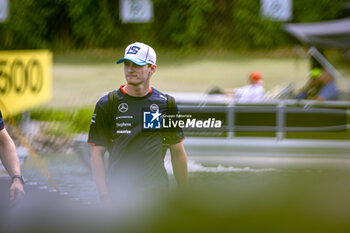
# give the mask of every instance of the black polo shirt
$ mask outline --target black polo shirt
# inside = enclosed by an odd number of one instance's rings
[[[158,115],[167,113],[167,102],[166,95],[156,89],[152,88],[146,96],[142,97],[134,97],[126,94],[121,87],[117,92],[118,98],[117,109],[116,113],[111,112],[112,108],[108,105],[108,95],[103,96],[97,103],[91,123],[88,140],[89,144],[107,147],[110,153],[108,173],[108,183],[123,187],[131,185],[149,186],[156,185],[167,185],[168,179],[164,164],[162,152],[163,138],[163,134],[162,130],[144,130],[145,125],[144,118],[155,124],[154,127],[158,126]],[[180,129],[165,137],[168,144],[175,144],[181,142],[184,137],[182,130]],[[148,114],[145,118],[144,114]],[[150,111],[154,114],[149,114]],[[156,115],[153,113],[160,113]]]

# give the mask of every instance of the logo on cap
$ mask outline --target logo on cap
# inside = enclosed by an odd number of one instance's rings
[[[138,52],[141,48],[137,46],[131,46],[128,51],[127,54],[137,54]]]
[[[147,64],[156,64],[156,54],[154,50],[149,46],[145,44],[138,42],[136,42],[130,45],[125,49],[124,58],[119,59],[116,64],[119,64],[126,60],[128,60],[136,64],[136,65],[143,66]]]

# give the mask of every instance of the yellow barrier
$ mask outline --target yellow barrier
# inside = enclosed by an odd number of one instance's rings
[[[52,52],[45,50],[25,50],[23,51],[0,51],[0,98],[2,103],[4,103],[5,107],[2,111],[4,116],[17,114],[47,101],[52,97]]]

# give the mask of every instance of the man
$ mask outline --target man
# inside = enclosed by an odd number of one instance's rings
[[[313,68],[310,73],[310,79],[301,92],[295,97],[298,99],[309,99],[321,101],[326,100],[334,100],[338,99],[339,91],[332,76],[330,74],[326,69],[321,70],[320,68]]]
[[[164,166],[162,150],[163,140],[170,145],[171,158],[175,177],[179,187],[186,187],[188,180],[186,154],[182,143],[183,137],[182,131],[178,130],[170,134],[163,134],[161,130],[146,130],[143,125],[145,112],[151,113],[152,121],[157,122],[161,114],[167,113],[167,100],[166,95],[151,87],[150,81],[157,68],[155,51],[148,45],[137,42],[126,47],[124,58],[118,60],[117,64],[124,63],[124,71],[126,83],[119,88],[116,93],[117,97],[116,112],[112,111],[109,95],[104,96],[97,102],[89,131],[88,143],[92,145],[91,152],[91,163],[93,175],[101,200],[108,200],[112,198],[129,198],[133,195],[156,192],[167,189],[168,179]],[[110,153],[108,171],[106,172],[103,157],[107,149]]]
[[[249,85],[244,86],[240,88],[230,89],[221,90],[221,89],[217,87],[213,87],[209,89],[208,94],[225,94],[230,97],[233,97],[235,101],[240,102],[256,102],[264,100],[265,90],[263,86],[262,74],[258,71],[253,71],[248,77],[248,81]]]
[[[263,85],[263,82],[261,73],[257,71],[254,71],[249,75],[248,79],[249,85],[234,90],[234,96],[235,100],[242,102],[254,102],[263,100],[265,92]]]
[[[11,178],[10,195],[10,201],[14,204],[18,203],[24,195],[23,183],[24,183],[23,177],[21,175],[20,165],[17,154],[16,150],[15,145],[5,128],[4,122],[2,117],[1,110],[0,112],[0,158],[4,166],[12,179]]]

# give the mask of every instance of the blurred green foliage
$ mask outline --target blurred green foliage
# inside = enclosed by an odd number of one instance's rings
[[[53,127],[50,127],[48,133],[59,136],[60,135],[68,135],[76,133],[86,133],[89,131],[91,118],[93,113],[93,108],[87,107],[81,107],[77,109],[63,109],[39,108],[31,110],[31,119],[41,121],[54,122]]]
[[[190,52],[194,49],[237,50],[266,49],[272,49],[291,45],[296,41],[280,29],[283,23],[261,18],[260,13],[260,0],[247,1],[243,0],[153,0],[154,14],[154,22],[141,24],[122,24],[119,15],[119,0],[111,0],[11,0],[9,17],[5,23],[0,24],[0,49],[36,49],[41,48],[57,50],[85,49],[90,48],[121,48],[133,41],[141,41],[151,44],[157,49],[179,49],[186,52]],[[342,5],[349,0],[340,0],[336,1],[328,0],[293,0],[293,18],[291,22],[295,23],[328,20],[337,18]]]

